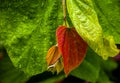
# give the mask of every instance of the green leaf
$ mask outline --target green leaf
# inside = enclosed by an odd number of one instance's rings
[[[101,68],[106,71],[109,72],[110,72],[118,67],[118,66],[117,62],[111,59],[107,59],[109,60],[103,60],[101,63]]]
[[[110,81],[109,77],[107,75],[104,71],[101,70],[99,76],[98,81],[97,79],[97,83],[115,83],[111,81]]]
[[[118,0],[105,0],[107,1],[101,0],[93,0],[94,4],[94,7],[98,15],[98,18],[101,25],[103,29],[103,32],[106,37],[110,35],[112,35],[114,37],[115,41],[116,44],[120,44],[120,28],[119,30],[120,24],[120,1]]]
[[[98,56],[93,50],[89,48],[86,56],[84,61],[82,62],[80,66],[70,73],[72,74],[72,75],[84,80],[86,80],[93,83],[96,82],[97,78],[98,79],[100,69],[101,57]]]
[[[25,72],[22,72],[15,68],[7,55],[4,55],[3,59],[1,60],[0,61],[0,83],[25,83],[28,79],[28,77],[23,73]]]
[[[1,22],[0,23],[0,41],[2,41],[3,42],[6,49],[11,60],[15,67],[19,68],[27,74],[31,76],[36,74],[41,73],[46,70],[47,70],[46,56],[47,52],[50,47],[51,46],[56,43],[55,36],[55,31],[57,27],[63,23],[62,20],[62,10],[61,1],[55,0],[35,0],[37,1],[30,0],[26,0],[16,1],[12,2],[8,0],[1,2],[0,5],[1,10],[0,15]]]
[[[110,58],[108,60],[104,60],[100,57],[90,48],[89,48],[86,56],[85,59],[80,66],[73,71],[72,70],[71,75],[75,76],[81,79],[86,80],[89,82],[95,83],[99,82],[97,83],[111,83],[110,79],[111,71],[117,68],[118,64],[117,66],[117,63]]]
[[[111,81],[111,78],[113,78],[112,71],[118,67],[118,66],[117,62],[110,58],[107,60],[102,60],[101,63],[101,70],[100,68],[99,76],[97,80],[97,83],[115,83]]]
[[[97,54],[103,57],[103,59],[107,59],[109,57],[113,57],[118,54],[119,51],[116,46],[114,41],[113,37],[109,35],[110,36],[104,37],[104,35],[102,29],[98,21],[97,15],[95,11],[91,0],[67,0],[67,6],[68,12],[74,26],[79,34],[88,44]]]

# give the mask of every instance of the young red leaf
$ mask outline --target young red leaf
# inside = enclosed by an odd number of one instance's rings
[[[51,65],[55,64],[58,59],[60,58],[61,54],[58,48],[58,46],[55,46],[55,45],[51,47],[48,51],[46,58],[48,66]]]
[[[84,58],[85,57],[88,45],[87,44],[78,34],[75,29],[76,28],[68,28],[65,26],[59,26],[56,32],[57,40],[58,42],[58,46],[62,54],[63,59],[64,63],[64,71],[67,76],[73,69],[74,69],[80,65]]]

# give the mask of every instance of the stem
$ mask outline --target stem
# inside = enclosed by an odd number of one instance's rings
[[[63,12],[64,19],[65,25],[67,25],[66,18],[66,0],[62,0]]]

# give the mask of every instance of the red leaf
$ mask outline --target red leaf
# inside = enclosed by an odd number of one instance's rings
[[[61,54],[58,48],[58,46],[55,46],[55,45],[51,47],[48,51],[46,58],[48,66],[55,64],[58,59],[60,58]]]
[[[58,27],[58,28],[56,32],[57,39],[58,43],[58,46],[62,54],[63,59],[64,63],[64,71],[67,76],[73,69],[74,69],[80,65],[84,58],[85,57],[88,45],[87,44],[79,35],[76,31],[75,28],[68,28],[65,26],[62,26]]]

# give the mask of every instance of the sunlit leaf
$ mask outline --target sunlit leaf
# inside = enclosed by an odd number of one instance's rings
[[[98,21],[97,15],[95,11],[91,0],[67,0],[67,6],[68,12],[73,24],[74,25],[76,30],[79,34],[87,43],[97,54],[103,57],[103,59],[107,59],[109,57],[113,57],[117,55],[119,51],[116,47],[113,37],[109,35],[110,36],[104,37],[102,29]]]
[[[58,25],[62,24],[62,10],[61,1],[55,0],[35,0],[37,1],[30,0],[12,1],[8,0],[2,1],[0,1],[0,41],[2,41],[4,45],[13,64],[16,68],[18,68],[23,71],[28,75],[30,76],[38,74],[43,72],[47,70],[46,57],[47,52],[50,47],[55,44],[56,44],[55,35],[55,31]]]
[[[120,44],[120,0],[105,0],[107,1],[101,0],[91,0],[93,1],[95,10],[98,16],[99,22],[102,27],[104,35],[107,37],[107,36],[112,35],[114,38],[116,44]]]
[[[78,34],[75,29],[76,28],[68,28],[65,26],[59,26],[56,32],[57,39],[58,43],[58,46],[62,54],[64,63],[64,71],[67,76],[73,69],[74,69],[80,65],[80,64],[83,60],[86,54],[87,49],[87,45],[86,42],[83,41],[83,40]]]

